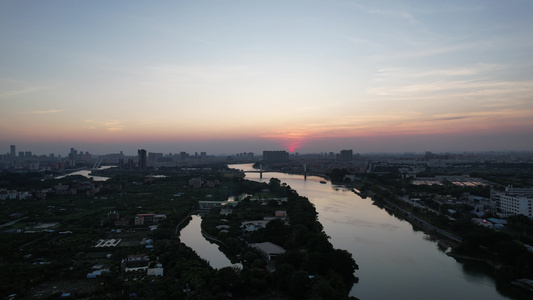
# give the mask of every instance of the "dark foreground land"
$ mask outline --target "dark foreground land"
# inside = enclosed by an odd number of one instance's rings
[[[104,182],[97,182],[80,176],[43,180],[39,174],[25,173],[6,173],[1,175],[0,187],[9,193],[17,190],[20,199],[1,199],[0,226],[0,297],[18,299],[182,299],[346,299],[352,286],[357,280],[353,273],[359,268],[348,251],[333,248],[317,219],[315,208],[309,201],[278,181],[273,180],[268,184],[244,180],[242,174],[222,166],[182,170],[178,168],[161,169],[156,173],[124,173],[109,169],[106,174],[112,178]],[[242,269],[230,267],[215,270],[192,250],[180,242],[179,229],[187,224],[189,213],[198,210],[199,201],[225,201],[228,197],[242,194],[250,195],[237,205],[223,210],[217,207],[204,212],[202,227],[205,234],[218,240],[223,251],[234,261],[242,264]],[[270,260],[249,245],[262,242],[271,242],[283,248],[286,252]],[[245,231],[242,221],[272,219],[265,226],[254,231]],[[261,194],[262,201],[256,200],[255,194]]]

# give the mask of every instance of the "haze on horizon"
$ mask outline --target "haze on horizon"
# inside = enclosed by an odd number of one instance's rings
[[[495,0],[463,1],[310,1],[0,1],[0,153],[8,152],[10,144],[35,153],[66,153],[70,147],[97,154],[123,152],[132,155],[141,147],[153,152],[205,151],[212,154],[285,150],[303,153],[326,152],[353,149],[355,153],[378,152],[415,152],[533,150],[533,2],[524,0],[508,2]]]

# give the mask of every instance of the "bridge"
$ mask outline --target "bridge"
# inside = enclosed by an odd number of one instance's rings
[[[260,166],[260,170],[252,170],[244,171],[243,169],[243,172],[248,173],[258,173],[260,174],[260,178],[262,178],[262,174],[271,172],[274,173],[279,172],[286,173],[286,171],[280,170],[263,170],[263,168],[261,164]],[[306,179],[308,174],[307,171],[307,167],[305,163],[303,166],[304,174],[303,174],[305,179]]]
[[[101,165],[103,161],[103,159],[99,160],[98,162],[98,159],[95,163],[92,168],[92,170],[96,170],[101,167]]]

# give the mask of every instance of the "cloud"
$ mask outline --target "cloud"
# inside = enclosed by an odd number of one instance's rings
[[[103,129],[110,132],[114,132],[121,131],[125,129],[125,126],[123,125],[124,121],[118,120],[98,120],[88,119],[84,121],[89,124],[88,125],[87,129],[97,130],[99,129]]]
[[[392,67],[379,69],[374,76],[374,80],[378,82],[389,80],[421,79],[426,79],[432,77],[436,77],[440,78],[447,77],[457,77],[472,76],[481,74],[485,74],[504,69],[504,66],[497,64],[493,64],[479,63],[479,64],[449,68],[416,69],[402,68],[396,68]]]
[[[3,93],[0,93],[0,99],[5,99],[16,96],[20,95],[27,94],[43,90],[53,88],[53,86],[35,86],[31,87],[27,87],[15,90],[8,91]]]
[[[434,118],[433,119],[425,120],[428,121],[447,121],[458,120],[470,118],[471,117],[465,116],[454,116],[450,117]]]
[[[422,57],[428,57],[446,54],[472,49],[479,47],[479,42],[475,43],[469,43],[459,44],[447,46],[442,46],[438,45],[424,49],[413,51],[406,51],[402,52],[398,51],[381,54],[374,55],[370,57],[371,60],[376,61],[388,61]]]
[[[65,110],[61,110],[55,109],[53,110],[44,110],[30,111],[26,113],[33,114],[52,114],[62,112]]]
[[[354,4],[354,5],[362,10],[367,13],[370,14],[389,16],[397,17],[406,20],[412,24],[418,24],[421,23],[417,20],[415,18],[411,13],[406,10],[389,10],[375,9],[369,8],[359,4]]]
[[[462,100],[465,96],[473,96],[477,93],[482,93],[484,97],[506,94],[517,96],[522,93],[527,93],[531,94],[533,91],[533,81],[488,81],[466,80],[440,80],[435,81],[404,85],[397,83],[391,83],[391,86],[382,86],[368,89],[369,94],[380,96],[391,96],[388,99],[396,98],[404,96],[420,96],[429,99],[437,93],[461,92],[456,96],[460,96]],[[448,94],[445,96],[450,100],[450,95]]]

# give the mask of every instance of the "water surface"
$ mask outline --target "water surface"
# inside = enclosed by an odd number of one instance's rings
[[[322,178],[310,176],[304,181],[304,176],[281,173],[263,173],[262,180],[259,173],[246,173],[246,179],[267,182],[274,177],[289,185],[301,195],[307,197],[316,207],[320,221],[335,248],[345,249],[351,253],[359,266],[356,276],[360,278],[359,282],[353,286],[350,295],[366,300],[403,299],[528,299],[527,293],[508,287],[507,283],[498,285],[483,265],[471,263],[463,264],[448,256],[423,232],[414,230],[410,223],[392,216],[386,211],[372,204],[371,198],[363,199],[351,191],[339,186],[334,186],[329,182],[321,184]],[[253,170],[251,164],[229,165],[236,169]]]

